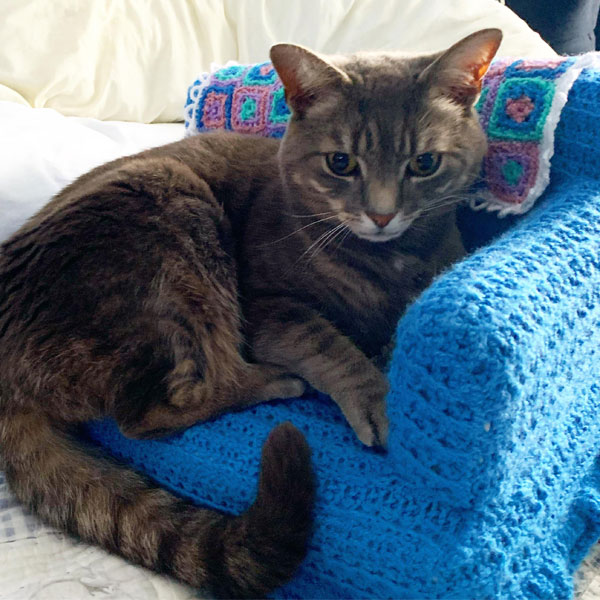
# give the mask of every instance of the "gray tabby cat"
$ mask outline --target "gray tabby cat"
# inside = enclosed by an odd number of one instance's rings
[[[408,304],[438,273],[463,255],[454,215],[455,196],[476,177],[487,145],[473,109],[484,74],[499,45],[502,33],[490,28],[471,35],[444,52],[429,56],[362,54],[328,59],[288,43],[272,47],[271,58],[284,84],[293,115],[283,142],[226,134],[198,136],[100,166],[65,189],[0,248],[0,452],[9,482],[18,498],[49,523],[143,565],[225,597],[261,597],[289,579],[304,556],[311,528],[314,485],[309,450],[302,435],[289,423],[275,428],[264,445],[258,495],[251,508],[238,517],[199,508],[158,488],[140,476],[97,455],[74,440],[71,433],[81,422],[111,415],[126,435],[139,438],[162,435],[255,403],[302,394],[306,383],[332,396],[364,445],[385,445],[388,428],[384,400],[388,384],[380,369],[397,321]]]

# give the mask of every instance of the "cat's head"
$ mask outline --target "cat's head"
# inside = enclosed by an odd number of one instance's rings
[[[347,56],[324,57],[296,45],[280,44],[271,48],[271,59],[284,85],[288,104],[293,114],[280,149],[281,174],[293,198],[299,198],[303,205],[315,215],[328,213],[346,223],[357,236],[373,241],[386,241],[401,235],[417,217],[448,203],[478,175],[487,144],[473,107],[481,88],[481,81],[503,37],[499,29],[486,29],[470,35],[443,52],[426,56],[366,53]]]

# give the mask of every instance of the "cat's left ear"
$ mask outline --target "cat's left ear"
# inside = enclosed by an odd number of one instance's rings
[[[423,80],[427,78],[432,89],[439,93],[468,108],[474,104],[481,90],[482,80],[502,41],[502,33],[500,29],[491,28],[478,31],[462,39],[440,55],[431,65],[424,70],[419,79]]]
[[[334,94],[336,87],[349,82],[349,77],[340,69],[330,63],[324,58],[301,46],[293,44],[277,44],[270,49],[270,58],[284,86],[287,103],[297,115],[301,115],[315,103],[325,100]]]

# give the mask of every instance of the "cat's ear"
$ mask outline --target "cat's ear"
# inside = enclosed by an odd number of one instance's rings
[[[328,62],[323,58],[301,46],[290,44],[277,44],[270,49],[270,58],[284,86],[287,103],[296,114],[301,115],[312,105],[331,96],[337,86],[350,81],[348,76],[341,70]]]
[[[468,36],[456,43],[443,53],[421,74],[420,79],[427,79],[432,89],[439,94],[449,97],[454,101],[469,108],[473,105],[481,90],[482,80],[502,41],[502,33],[500,29],[491,28],[478,31]]]

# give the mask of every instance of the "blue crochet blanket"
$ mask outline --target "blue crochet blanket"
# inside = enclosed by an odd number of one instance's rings
[[[124,439],[110,421],[90,426],[91,437],[168,488],[201,504],[237,513],[249,505],[255,492],[261,444],[274,424],[289,419],[304,431],[313,450],[319,484],[315,532],[307,559],[293,581],[277,593],[277,597],[306,598],[569,598],[572,594],[572,574],[600,531],[600,471],[597,460],[600,437],[600,178],[600,73],[589,71],[575,83],[557,130],[550,186],[538,204],[511,229],[440,277],[412,306],[398,325],[397,345],[389,371],[392,389],[388,399],[391,429],[388,455],[382,456],[360,446],[334,404],[320,396],[264,405],[197,426],[169,440],[137,442]]]

